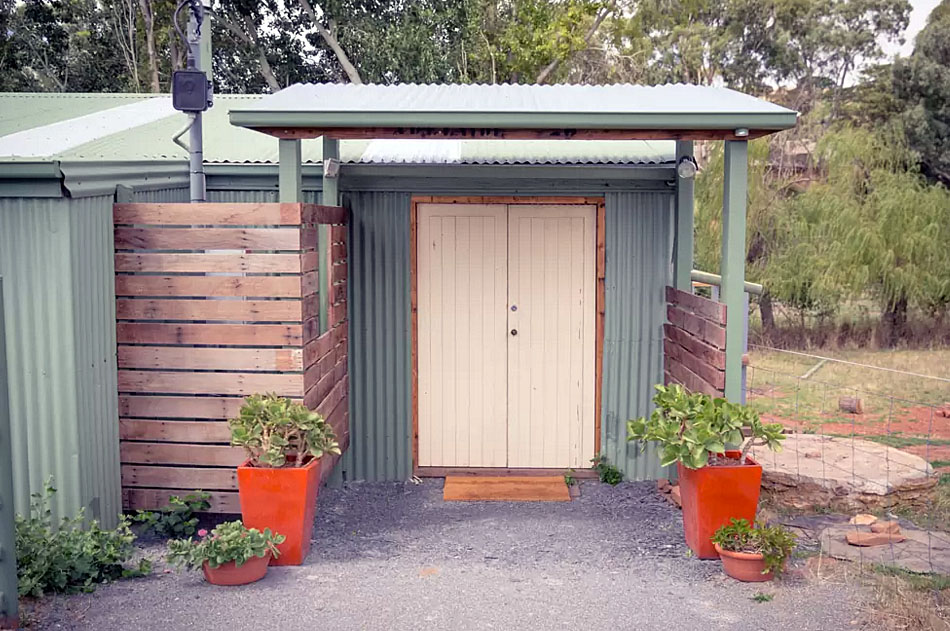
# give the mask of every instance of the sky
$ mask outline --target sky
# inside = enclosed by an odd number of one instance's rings
[[[892,56],[896,54],[903,56],[907,56],[911,54],[913,50],[915,37],[925,25],[929,15],[935,7],[939,4],[940,0],[911,0],[911,4],[913,8],[908,27],[905,34],[905,41],[903,45],[900,45],[896,42],[891,42],[885,43],[883,47],[885,52],[888,56]]]

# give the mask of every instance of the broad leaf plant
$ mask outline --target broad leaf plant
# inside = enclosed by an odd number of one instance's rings
[[[691,469],[698,469],[708,465],[711,457],[724,454],[728,448],[741,450],[739,463],[745,463],[749,450],[754,446],[765,446],[774,451],[780,451],[784,437],[781,424],[762,423],[757,411],[749,407],[699,393],[689,393],[681,385],[657,385],[653,400],[656,407],[650,416],[628,421],[627,427],[628,441],[657,444],[662,467],[679,462]]]
[[[232,435],[231,445],[243,447],[247,452],[252,466],[276,468],[287,466],[301,467],[311,460],[320,458],[325,454],[339,455],[341,451],[334,431],[321,414],[310,410],[302,404],[273,394],[256,394],[246,398],[238,416],[228,420]]]

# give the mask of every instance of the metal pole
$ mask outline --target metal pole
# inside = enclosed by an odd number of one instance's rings
[[[740,402],[742,395],[742,357],[744,349],[743,331],[744,327],[743,308],[745,304],[744,280],[745,262],[748,150],[747,141],[726,140],[724,155],[724,189],[722,222],[721,301],[727,306],[726,340],[725,397],[734,402]]]
[[[675,211],[674,285],[678,289],[692,294],[691,272],[693,267],[694,245],[694,178],[684,178],[676,174]],[[683,157],[693,157],[693,141],[677,141],[675,150],[676,165]]]
[[[192,203],[206,201],[206,181],[203,169],[203,139],[202,112],[191,113],[192,123],[189,132],[189,143],[190,199]],[[189,16],[188,35],[188,67],[194,69],[201,69],[202,37],[205,30],[210,29],[210,24],[200,24],[193,10]],[[199,9],[204,13],[204,8]]]
[[[0,628],[18,628],[18,600],[13,490],[14,490],[11,439],[11,432],[7,383],[3,297],[3,283],[0,277]]]

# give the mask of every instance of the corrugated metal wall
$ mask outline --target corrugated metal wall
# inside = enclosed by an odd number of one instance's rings
[[[4,278],[7,353],[16,486],[15,499],[17,512],[27,512],[30,492],[40,490],[46,477],[54,475],[58,491],[53,509],[60,515],[72,514],[84,506],[107,525],[113,525],[121,506],[118,488],[118,429],[115,388],[114,313],[111,231],[112,196],[75,199],[0,198],[0,273]]]
[[[409,266],[411,196],[406,193],[383,193],[368,192],[347,194],[344,199],[351,209],[350,248],[349,256],[350,420],[351,444],[344,460],[344,472],[347,480],[406,480],[412,475],[411,439],[411,374]]]
[[[671,231],[673,195],[669,193],[609,193],[606,197],[606,279],[601,451],[631,479],[652,479],[665,475],[653,450],[641,454],[638,445],[626,443],[626,420],[650,413],[654,385],[663,381],[662,325],[665,321],[665,304],[664,288],[672,280],[671,263],[672,250]]]

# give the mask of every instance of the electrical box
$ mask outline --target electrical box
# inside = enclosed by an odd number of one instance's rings
[[[188,112],[202,112],[207,110],[209,106],[209,83],[207,77],[203,71],[195,70],[178,70],[173,73],[172,86],[173,108],[179,111]]]

